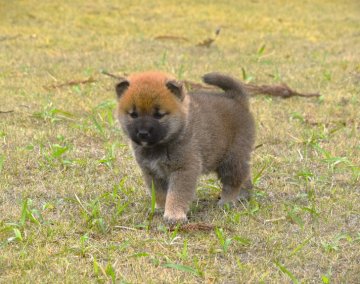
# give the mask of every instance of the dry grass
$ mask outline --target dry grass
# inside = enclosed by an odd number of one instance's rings
[[[178,283],[238,283],[253,282],[276,283],[292,282],[355,283],[359,281],[360,237],[359,147],[360,38],[358,23],[360,8],[358,1],[245,1],[215,1],[42,1],[0,1],[0,112],[0,121],[0,282],[52,283],[57,282]],[[186,230],[167,231],[160,217],[148,218],[151,205],[137,167],[112,115],[114,104],[113,79],[100,74],[101,69],[120,74],[146,69],[159,69],[174,73],[179,78],[197,81],[203,73],[214,70],[227,72],[251,82],[276,83],[283,81],[295,89],[305,92],[317,91],[324,95],[319,99],[292,98],[287,100],[258,97],[252,99],[252,107],[256,116],[258,133],[257,144],[262,145],[254,152],[253,169],[256,186],[256,195],[249,205],[223,210],[215,206],[220,189],[218,183],[211,175],[199,181],[198,196],[189,214],[192,225]],[[209,48],[196,45],[213,35],[218,26],[222,27],[221,33]],[[49,88],[44,87],[90,78],[96,82]]]

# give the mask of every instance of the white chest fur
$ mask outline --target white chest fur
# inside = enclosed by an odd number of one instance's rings
[[[169,173],[169,169],[163,159],[160,158],[158,159],[144,160],[143,159],[141,164],[148,170],[154,174],[159,177],[164,178],[168,177]]]

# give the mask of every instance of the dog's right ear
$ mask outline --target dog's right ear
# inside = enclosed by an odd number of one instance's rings
[[[166,82],[166,87],[181,101],[183,100],[185,95],[183,85],[180,81],[175,80],[171,80]]]
[[[117,83],[115,88],[116,90],[117,98],[119,99],[127,89],[128,88],[130,84],[128,80],[125,77],[124,79],[120,79],[122,80],[118,83]]]

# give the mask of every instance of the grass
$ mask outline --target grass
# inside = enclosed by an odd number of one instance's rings
[[[31,1],[2,1],[0,7],[0,179],[0,283],[108,282],[119,283],[243,283],[252,282],[275,283],[356,283],[360,278],[359,266],[360,250],[360,157],[359,153],[360,63],[358,20],[360,16],[360,7],[358,1],[246,1],[48,1],[41,4]],[[284,100],[261,96],[251,98],[251,104],[257,121],[257,148],[253,154],[254,198],[248,205],[222,209],[215,207],[220,185],[213,176],[205,176],[199,182],[197,196],[189,214],[191,222],[201,222],[214,225],[216,229],[210,232],[177,230],[169,232],[158,215],[154,214],[151,198],[146,193],[139,169],[113,116],[115,104],[114,80],[101,74],[102,70],[120,74],[149,69],[159,69],[174,73],[177,77],[197,81],[207,71],[224,71],[252,83],[286,83],[295,89],[305,92],[317,91],[324,95],[319,99],[295,98]],[[216,41],[208,48],[196,45],[212,36],[219,25],[222,29]],[[48,87],[76,80],[85,80],[91,77],[94,83]],[[176,36],[171,40],[154,40],[158,36]]]

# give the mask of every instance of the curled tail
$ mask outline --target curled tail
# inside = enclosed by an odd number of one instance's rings
[[[227,75],[221,73],[215,72],[211,72],[213,73],[208,73],[203,76],[203,81],[207,84],[219,87],[220,88],[225,91],[225,94],[233,98],[242,98],[246,100],[247,100],[248,97],[242,86],[241,82]]]

